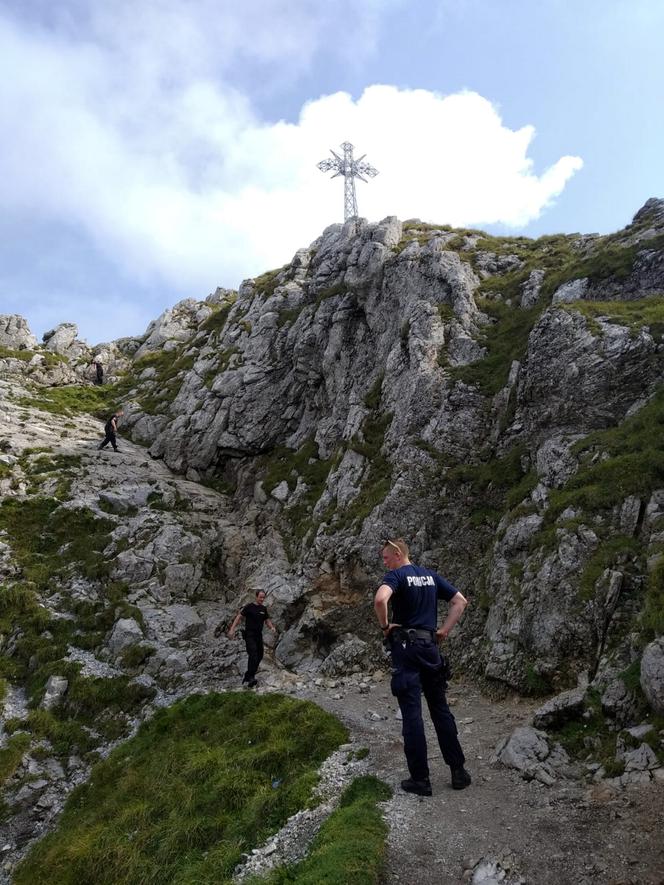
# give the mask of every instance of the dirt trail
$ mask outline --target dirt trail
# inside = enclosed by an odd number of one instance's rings
[[[309,690],[304,695],[337,715],[370,750],[370,770],[395,788],[394,799],[387,805],[386,816],[390,826],[387,869],[383,885],[398,883],[425,885],[448,885],[471,880],[476,869],[474,881],[511,883],[524,882],[530,885],[662,885],[664,881],[664,789],[659,784],[616,792],[601,784],[592,786],[576,781],[560,780],[550,787],[523,779],[517,772],[489,764],[495,744],[520,724],[528,724],[534,704],[522,700],[490,701],[471,686],[455,681],[450,687],[449,697],[474,785],[463,791],[453,791],[449,784],[449,770],[443,762],[429,721],[427,727],[433,797],[420,798],[401,792],[399,782],[406,774],[401,737],[401,722],[395,718],[397,708],[386,679],[363,693],[356,687],[345,687],[343,698],[336,700],[324,691]],[[488,876],[494,862],[495,877]],[[373,713],[387,718],[371,719]]]

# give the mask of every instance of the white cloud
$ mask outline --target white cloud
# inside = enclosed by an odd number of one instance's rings
[[[157,277],[197,295],[282,263],[342,215],[342,182],[327,182],[315,165],[343,140],[351,140],[381,172],[370,184],[357,183],[360,213],[375,220],[389,214],[458,225],[501,223],[520,227],[538,216],[583,164],[578,157],[563,157],[538,176],[527,153],[535,131],[528,125],[515,132],[504,126],[494,105],[472,91],[448,96],[384,85],[369,86],[357,100],[342,92],[310,100],[295,123],[259,121],[246,97],[229,83],[233,65],[248,63],[281,77],[288,64],[304,71],[315,53],[322,52],[332,20],[314,0],[262,0],[229,6],[206,0],[186,5],[171,0],[130,6],[124,1],[89,7],[85,33],[75,33],[77,17],[63,15],[48,30],[0,18],[0,128],[11,136],[0,141],[0,190],[6,210],[79,227],[123,270],[144,281]],[[357,31],[370,45],[380,3],[358,4]],[[295,4],[299,15],[285,15]]]

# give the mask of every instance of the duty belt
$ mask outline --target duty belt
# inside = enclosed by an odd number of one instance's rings
[[[411,641],[414,639],[424,639],[433,641],[436,632],[433,630],[417,628],[400,628],[395,629],[392,634],[398,641]]]

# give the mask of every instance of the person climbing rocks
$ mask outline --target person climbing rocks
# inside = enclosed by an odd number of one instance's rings
[[[100,450],[104,449],[106,445],[110,442],[115,452],[119,451],[117,445],[116,436],[118,420],[123,415],[123,411],[120,407],[113,415],[109,417],[104,427],[105,433],[104,439],[97,448]]]
[[[404,791],[423,796],[432,795],[429,773],[427,747],[421,706],[421,694],[425,696],[444,760],[451,769],[451,784],[454,789],[463,789],[471,784],[471,777],[465,768],[465,758],[458,739],[456,724],[446,699],[448,668],[439,651],[438,642],[446,639],[467,605],[467,600],[453,585],[434,571],[410,562],[408,544],[402,539],[386,540],[381,549],[382,560],[387,571],[375,595],[374,608],[382,633],[390,648],[393,666],[391,688],[401,710],[404,747],[410,777],[400,783]],[[439,598],[448,602],[448,613],[441,627],[437,629],[437,610]],[[391,600],[392,622],[388,616],[388,604]]]
[[[95,377],[94,381],[95,385],[103,385],[104,373],[103,369],[103,365],[98,361],[93,361],[92,364],[95,370]]]
[[[268,611],[264,604],[266,597],[265,591],[259,589],[255,591],[255,602],[246,604],[237,614],[228,632],[229,638],[233,639],[237,627],[241,619],[244,619],[244,638],[248,658],[247,669],[241,683],[253,689],[257,684],[256,673],[264,654],[263,635],[263,628],[265,624],[276,635],[277,629],[269,618]]]

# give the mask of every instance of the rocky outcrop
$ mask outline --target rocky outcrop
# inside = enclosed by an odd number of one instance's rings
[[[185,299],[162,313],[156,320],[150,323],[144,335],[142,342],[133,355],[137,359],[149,353],[158,351],[162,349],[167,352],[175,349],[179,345],[193,337],[198,328],[212,313],[211,307],[206,304],[202,304],[194,299]]]
[[[284,686],[306,676],[335,691],[339,681],[383,666],[371,598],[380,576],[379,545],[390,534],[409,538],[415,558],[444,572],[472,603],[447,644],[456,669],[528,694],[555,694],[535,712],[535,728],[520,729],[496,750],[496,760],[544,783],[578,773],[562,749],[540,729],[563,730],[568,721],[605,723],[606,735],[584,737],[584,750],[595,753],[617,736],[616,761],[606,756],[586,772],[594,781],[617,769],[618,786],[660,778],[655,737],[629,731],[662,706],[659,574],[663,546],[664,490],[657,440],[664,412],[661,277],[664,219],[661,201],[650,201],[626,229],[610,237],[497,238],[390,218],[333,225],[284,267],[199,301],[185,300],[166,311],[139,337],[87,347],[72,324],[58,325],[39,346],[19,317],[0,320],[0,488],[5,528],[0,540],[0,577],[16,589],[18,627],[0,638],[0,652],[35,676],[44,647],[61,653],[33,697],[42,715],[79,716],[80,680],[120,680],[133,708],[114,712],[116,733],[128,733],[154,705],[195,689],[238,684],[244,665],[243,646],[224,634],[250,589],[264,587],[280,635],[267,638],[272,678]],[[30,736],[37,754],[10,776],[9,803],[28,827],[56,815],[62,796],[88,769],[76,754],[56,762],[62,771],[37,765],[36,757],[52,751]],[[124,404],[121,453],[97,453],[100,425],[47,397],[49,387],[72,386],[72,401],[92,383],[91,360],[104,365],[109,400]],[[27,539],[45,533],[51,581],[43,583],[43,561],[30,558]],[[101,720],[84,723],[93,745],[108,747]],[[90,544],[53,529],[72,523]],[[28,724],[27,709],[13,707],[12,718]]]
[[[645,649],[641,661],[640,679],[642,689],[652,708],[660,715],[664,715],[664,638],[660,638],[650,643]]]
[[[37,340],[32,334],[26,320],[22,317],[18,315],[0,315],[0,346],[12,350],[32,350],[36,348],[37,344]]]
[[[361,219],[329,228],[287,266],[243,283],[238,293],[220,288],[203,303],[188,299],[165,311],[141,337],[93,349],[111,372],[123,372],[124,429],[175,472],[231,493],[230,510],[258,536],[270,533],[281,563],[287,550],[295,565],[277,579],[291,618],[276,652],[288,666],[317,668],[342,646],[344,633],[356,631],[361,642],[372,615],[367,591],[376,581],[376,539],[389,532],[409,537],[418,558],[441,567],[474,603],[451,643],[464,668],[520,690],[562,690],[581,673],[619,672],[633,661],[633,650],[614,640],[633,612],[646,577],[638,558],[656,543],[656,513],[647,502],[659,489],[627,490],[623,498],[599,509],[571,490],[582,487],[590,470],[614,456],[599,439],[592,449],[588,440],[653,409],[662,375],[662,345],[656,325],[624,307],[634,297],[652,295],[664,243],[660,201],[649,201],[625,230],[609,237],[557,237],[527,244],[390,218],[371,224]],[[137,542],[149,491],[139,484],[103,490],[98,502],[104,511],[136,521],[136,535],[117,528],[114,578],[125,577],[160,605],[179,604],[201,592],[203,547],[182,536],[168,536],[168,544],[190,549],[190,561],[157,566],[159,541]],[[335,604],[328,607],[313,587],[321,573],[333,576]],[[626,561],[609,553],[615,534],[634,539]],[[623,301],[621,311],[589,309],[602,292]],[[51,338],[71,349],[75,329],[63,324]],[[151,637],[173,636],[162,616],[152,618]],[[617,689],[601,686],[607,712]],[[357,604],[350,631],[346,597]],[[514,323],[527,323],[517,348]]]
[[[499,743],[494,752],[494,762],[517,770],[525,779],[535,779],[549,786],[558,778],[570,775],[570,758],[560,745],[550,743],[545,732],[525,726],[515,729],[511,736]]]

